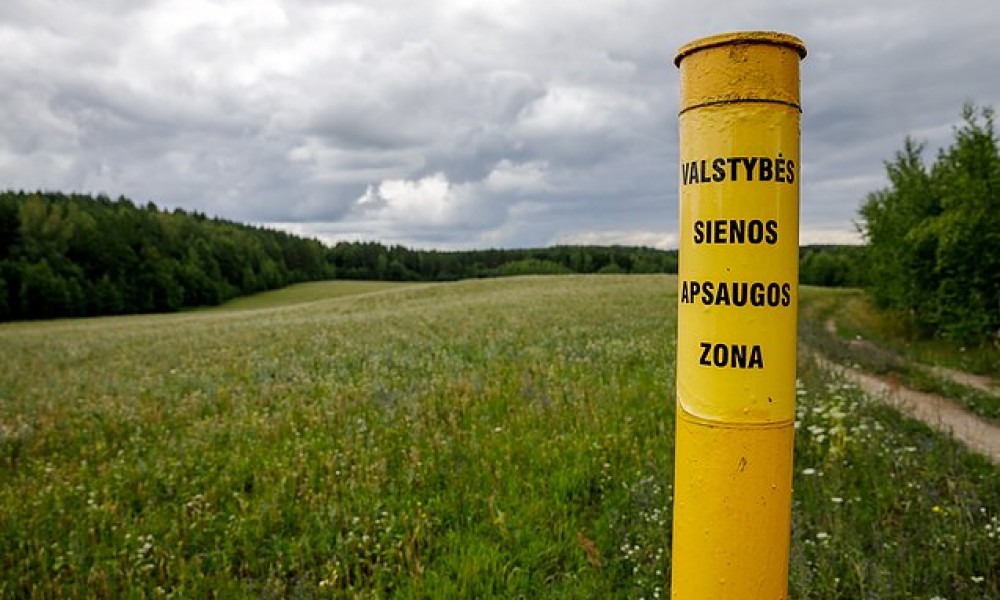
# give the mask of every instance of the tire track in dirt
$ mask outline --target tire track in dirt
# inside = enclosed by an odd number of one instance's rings
[[[1000,395],[1000,383],[990,377],[966,372],[939,366],[928,365],[915,362],[910,362],[916,367],[929,372],[941,378],[948,379],[955,383],[976,389],[983,392],[994,395]],[[896,355],[866,340],[847,340],[844,342],[851,346],[860,347],[872,353],[899,359]],[[825,324],[826,331],[836,337],[837,331],[836,322],[832,319],[828,319]]]
[[[974,374],[938,366],[932,366],[920,365],[920,367],[928,370],[934,374],[940,377],[949,379],[956,383],[969,387],[994,395],[1000,395],[1000,387],[993,379],[986,376]]]

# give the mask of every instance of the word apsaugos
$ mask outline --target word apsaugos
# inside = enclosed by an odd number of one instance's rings
[[[706,306],[732,306],[741,307],[745,306],[760,307],[788,307],[791,303],[790,293],[791,289],[790,283],[766,282],[696,281],[683,281],[681,289],[681,304],[696,304],[700,303]]]
[[[796,166],[793,160],[783,158],[779,152],[777,158],[763,157],[721,157],[689,161],[681,164],[681,185],[745,181],[775,182],[790,184],[794,183]]]

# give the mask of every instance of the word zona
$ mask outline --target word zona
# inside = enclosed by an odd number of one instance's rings
[[[699,364],[703,366],[722,368],[751,369],[764,369],[764,364],[760,345],[726,344],[715,344],[707,342],[700,342],[701,353]]]

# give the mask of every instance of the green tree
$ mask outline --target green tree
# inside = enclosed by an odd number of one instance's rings
[[[0,261],[9,257],[17,246],[20,238],[20,227],[19,210],[17,202],[14,198],[7,196],[0,198]]]
[[[8,291],[6,281],[0,277],[0,320],[4,320],[10,318],[10,312],[8,302]]]
[[[908,138],[902,151],[886,166],[891,186],[870,194],[860,210],[860,228],[867,242],[868,285],[876,305],[907,315],[923,332],[965,342],[982,341],[995,334],[1000,326],[1000,159],[992,109],[966,106],[952,145],[940,153],[930,170],[923,164],[921,147]]]
[[[24,270],[21,283],[20,296],[21,314],[29,318],[44,318],[60,316],[71,314],[69,290],[65,280],[55,273],[47,261],[43,259],[38,262],[27,266]]]

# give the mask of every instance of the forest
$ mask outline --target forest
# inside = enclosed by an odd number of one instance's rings
[[[233,297],[303,281],[328,278],[334,273],[323,244],[281,232],[207,217],[195,212],[160,210],[153,202],[140,207],[124,197],[117,200],[76,194],[8,192],[0,195],[0,320],[176,311],[186,307],[218,304]]]

